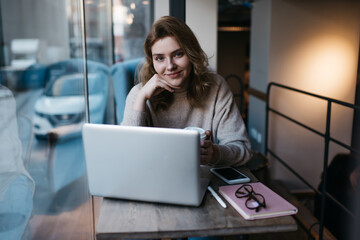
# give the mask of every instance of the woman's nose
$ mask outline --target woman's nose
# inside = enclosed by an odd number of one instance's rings
[[[170,57],[167,61],[167,67],[166,65],[167,70],[172,70],[176,68],[176,65]]]

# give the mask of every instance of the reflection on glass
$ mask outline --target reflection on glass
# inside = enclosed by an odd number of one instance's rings
[[[0,111],[7,111],[11,116],[7,122],[1,122],[0,143],[0,239],[93,239],[92,207],[88,190],[84,155],[80,129],[85,120],[85,102],[84,79],[88,80],[88,96],[90,121],[96,123],[105,123],[112,122],[108,112],[115,112],[110,103],[114,101],[110,81],[110,70],[115,60],[120,61],[142,58],[144,39],[152,23],[151,1],[65,0],[52,1],[44,0],[0,0],[1,8],[1,33],[3,45],[0,51],[0,86],[6,98],[2,99]],[[86,31],[87,63],[84,58],[85,48],[83,38],[85,31],[83,27],[82,14],[84,8],[86,17],[85,25]],[[5,113],[0,112],[0,121],[4,120]]]
[[[144,56],[143,49],[143,44],[148,32],[150,29],[153,21],[152,10],[152,1],[138,0],[113,0],[113,26],[114,40],[115,62],[119,62],[137,58]]]
[[[20,239],[25,232],[33,207],[33,197],[35,185],[33,180],[25,168],[22,156],[22,147],[18,133],[18,129],[15,103],[15,99],[11,91],[5,87],[0,85],[0,239]]]
[[[87,59],[93,61],[103,63],[109,66],[112,64],[113,60],[112,47],[111,14],[111,6],[110,1],[106,0],[84,0],[85,13],[86,43]],[[70,1],[71,11],[71,15],[69,16],[70,24],[70,40],[71,58],[82,58],[83,56],[82,35],[81,22],[78,21],[78,16],[79,12],[77,1]]]
[[[9,1],[1,0],[1,33],[3,44],[0,59],[0,137],[0,239],[93,239],[92,210],[88,188],[80,128],[84,121],[85,109],[84,79],[85,75],[85,60],[83,56],[85,46],[81,43],[84,31],[82,27],[82,0],[61,0],[57,1],[37,0],[15,0]],[[106,110],[106,101],[108,97],[109,61],[111,53],[110,35],[103,38],[101,46],[96,39],[94,46],[99,50],[96,54],[90,53],[94,60],[87,63],[89,87],[90,107],[94,122],[103,122]],[[103,21],[98,24],[111,33],[111,24],[105,25]],[[101,30],[95,35],[89,35],[90,39],[105,35]],[[110,4],[108,3],[102,7],[109,10]],[[101,1],[95,7],[101,10]],[[4,118],[7,113],[10,117]],[[102,16],[107,15],[102,11]]]
[[[57,138],[80,137],[82,124],[85,120],[85,108],[84,88],[83,60],[81,59],[70,59],[49,65],[47,68],[48,73],[46,80],[47,84],[45,90],[35,102],[34,129],[35,136],[38,138],[47,138],[51,135],[55,134]],[[104,123],[105,121],[109,88],[109,68],[105,65],[101,63],[87,60],[87,74],[89,101],[90,119],[92,123]]]

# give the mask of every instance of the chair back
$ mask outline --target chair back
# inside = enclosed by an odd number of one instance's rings
[[[140,65],[144,58],[138,58],[114,64],[111,68],[110,71],[112,78],[113,83],[114,95],[116,115],[116,123],[119,124],[121,123],[123,118],[123,114],[125,107],[126,98],[129,92],[134,85],[137,72],[140,68]]]

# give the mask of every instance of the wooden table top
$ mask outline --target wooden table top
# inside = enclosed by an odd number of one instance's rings
[[[295,231],[297,228],[297,224],[292,216],[287,216],[256,220],[246,220],[227,203],[227,209],[222,208],[212,195],[207,191],[201,205],[197,207],[180,206],[167,204],[151,203],[105,198],[102,200],[98,222],[96,228],[96,236],[98,240],[109,239],[136,238],[178,238],[208,236],[218,236],[259,233]],[[210,174],[208,175],[212,186],[217,191],[219,185],[227,185],[223,182]],[[250,177],[252,181],[256,181],[255,177],[245,168],[240,170]]]

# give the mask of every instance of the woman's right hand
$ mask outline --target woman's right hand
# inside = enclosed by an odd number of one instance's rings
[[[143,86],[136,97],[134,102],[133,105],[133,109],[136,110],[141,111],[145,111],[146,101],[148,99],[159,94],[163,91],[166,90],[170,92],[174,92],[174,88],[177,88],[173,86],[172,86],[157,74],[154,74],[152,78]]]
[[[170,92],[174,92],[174,87],[172,86],[157,74],[154,74],[152,78],[143,86],[140,92],[143,92],[144,96],[145,94],[146,99],[148,99],[159,94],[163,91],[166,90]]]

